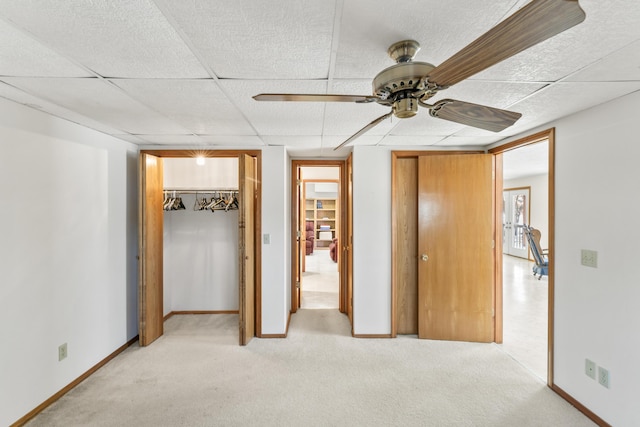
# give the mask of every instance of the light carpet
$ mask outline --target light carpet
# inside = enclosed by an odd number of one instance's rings
[[[176,315],[165,323],[165,335],[148,347],[132,346],[31,421],[28,426],[328,426],[590,426],[595,425],[494,344],[484,344],[420,340],[410,336],[393,339],[357,339],[351,337],[348,319],[336,310],[302,310],[292,316],[289,338],[283,339],[255,339],[245,347],[238,347],[237,315]]]

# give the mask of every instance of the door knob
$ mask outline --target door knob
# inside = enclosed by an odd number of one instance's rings
[[[424,262],[428,261],[428,256],[426,254],[422,254],[421,257],[421,261],[426,261]]]

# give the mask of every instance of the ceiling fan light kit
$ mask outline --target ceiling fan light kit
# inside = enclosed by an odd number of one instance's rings
[[[521,117],[521,113],[450,99],[444,99],[431,104],[425,102],[442,90],[463,80],[576,25],[586,18],[577,0],[533,0],[438,66],[425,62],[414,62],[413,59],[420,49],[420,44],[414,40],[403,40],[395,43],[388,48],[387,53],[396,63],[377,74],[372,83],[373,95],[299,94],[262,94],[252,97],[258,101],[288,101],[377,103],[384,106],[391,107],[391,111],[374,120],[333,150],[338,149],[346,145],[392,115],[402,119],[414,117],[417,113],[419,106],[429,109],[429,116],[495,132],[499,132],[511,126]]]

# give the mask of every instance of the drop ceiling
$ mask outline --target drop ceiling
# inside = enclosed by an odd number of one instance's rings
[[[328,1],[306,0],[136,0],[88,1],[0,0],[0,96],[143,146],[202,147],[236,147],[285,146],[293,157],[344,157],[350,148],[332,149],[377,117],[387,112],[387,108],[377,104],[256,102],[251,96],[268,92],[370,95],[373,76],[394,63],[386,54],[388,46],[402,39],[416,39],[422,46],[415,59],[437,65],[527,3],[523,0],[458,0],[445,2],[433,0],[340,0]],[[414,119],[388,119],[356,140],[355,144],[407,147],[484,147],[505,138],[640,89],[640,3],[626,0],[579,0],[587,16],[585,22],[469,78],[437,95],[519,112],[524,115],[513,127],[494,133],[433,118],[423,109]]]

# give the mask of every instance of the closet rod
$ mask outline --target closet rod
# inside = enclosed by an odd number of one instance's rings
[[[207,194],[221,192],[234,192],[236,193],[240,191],[237,189],[218,189],[196,190],[191,190],[171,189],[163,189],[163,192],[168,192],[186,194]]]

